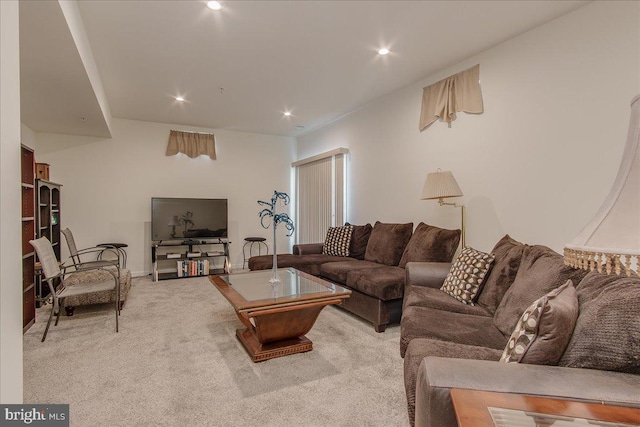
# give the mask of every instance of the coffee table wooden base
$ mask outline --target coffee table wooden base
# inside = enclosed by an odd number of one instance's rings
[[[270,271],[259,271],[234,275],[211,276],[210,280],[232,305],[238,318],[246,328],[236,330],[237,339],[242,343],[253,362],[260,362],[274,358],[313,350],[313,343],[305,336],[310,331],[323,308],[328,305],[341,304],[344,299],[350,297],[351,291],[311,275],[289,268],[282,271],[282,282],[274,285],[268,281],[271,275]]]
[[[244,346],[254,362],[259,362],[278,357],[309,351],[313,349],[311,341],[305,336],[313,326],[319,314],[326,305],[341,303],[341,300],[328,300],[271,309],[262,309],[249,313],[237,313],[239,318],[247,328],[237,330],[236,335]],[[256,325],[254,326],[251,322],[251,318]]]
[[[243,345],[247,351],[253,362],[262,362],[273,358],[310,351],[313,349],[312,341],[304,336],[263,344],[261,344],[253,330],[246,328],[246,329],[236,329],[236,335],[238,339]]]

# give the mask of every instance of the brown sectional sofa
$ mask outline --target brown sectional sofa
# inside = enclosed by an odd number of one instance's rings
[[[351,298],[345,299],[341,307],[373,323],[376,332],[383,332],[388,324],[400,322],[404,293],[405,265],[409,262],[417,261],[438,262],[450,262],[458,246],[460,238],[460,230],[447,230],[421,223],[413,230],[413,223],[395,224],[376,222],[373,228],[370,224],[354,227],[349,247],[349,257],[323,255],[323,243],[294,245],[294,254],[277,254],[278,267],[293,267],[313,275],[321,277],[352,290]],[[248,266],[250,270],[272,269],[272,256],[267,255],[250,258]]]
[[[441,263],[411,263],[406,266],[406,284],[401,329],[400,353],[404,358],[405,384],[410,422],[418,426],[445,427],[457,425],[449,394],[451,387],[601,401],[640,407],[640,278],[610,276],[573,269],[565,265],[561,256],[545,246],[523,244],[505,236],[493,249],[494,263],[473,306],[461,303],[439,289],[449,271],[449,266]],[[562,355],[555,366],[500,362],[505,346],[521,315],[534,301],[570,280],[575,284],[579,314],[574,328],[570,331],[566,325],[551,325],[558,330],[565,329],[570,336],[567,346],[551,351]]]

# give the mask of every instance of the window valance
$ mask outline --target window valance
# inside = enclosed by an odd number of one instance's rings
[[[195,158],[202,154],[207,155],[213,160],[216,160],[215,145],[215,138],[214,134],[170,130],[169,140],[166,152],[166,156],[170,156],[175,155],[179,152],[183,153],[191,158]]]
[[[453,75],[424,88],[423,92],[422,105],[419,128],[421,132],[437,120],[447,122],[450,126],[452,121],[456,119],[456,112],[463,111],[467,113],[483,113],[483,107],[482,96],[479,81],[479,64],[468,69]]]

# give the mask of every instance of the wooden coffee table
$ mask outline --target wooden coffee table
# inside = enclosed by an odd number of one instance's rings
[[[451,389],[451,396],[459,427],[544,426],[559,425],[594,426],[635,426],[640,425],[640,409],[610,405],[602,403],[574,401],[560,398],[549,398],[516,394],[463,389]]]
[[[313,326],[320,312],[326,305],[339,304],[350,295],[351,291],[322,279],[310,275],[292,268],[278,270],[281,282],[275,286],[268,282],[272,274],[271,270],[265,270],[229,275],[210,276],[210,280],[232,305],[238,317],[246,328],[237,330],[236,335],[247,351],[254,362],[260,362],[273,358],[312,350],[312,343],[305,335]]]

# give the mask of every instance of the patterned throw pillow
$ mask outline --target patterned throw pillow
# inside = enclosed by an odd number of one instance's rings
[[[474,305],[474,299],[478,294],[481,286],[494,259],[494,255],[478,251],[470,247],[465,247],[458,256],[452,266],[441,288],[446,293],[458,300],[469,305]]]
[[[537,300],[526,309],[517,324],[504,350],[500,361],[504,362],[549,365],[557,365],[568,344],[573,332],[579,312],[577,296],[576,291],[570,279],[565,284],[554,290]]]
[[[328,229],[323,248],[322,253],[326,255],[349,257],[349,248],[354,226],[342,226],[340,227],[331,227]]]

